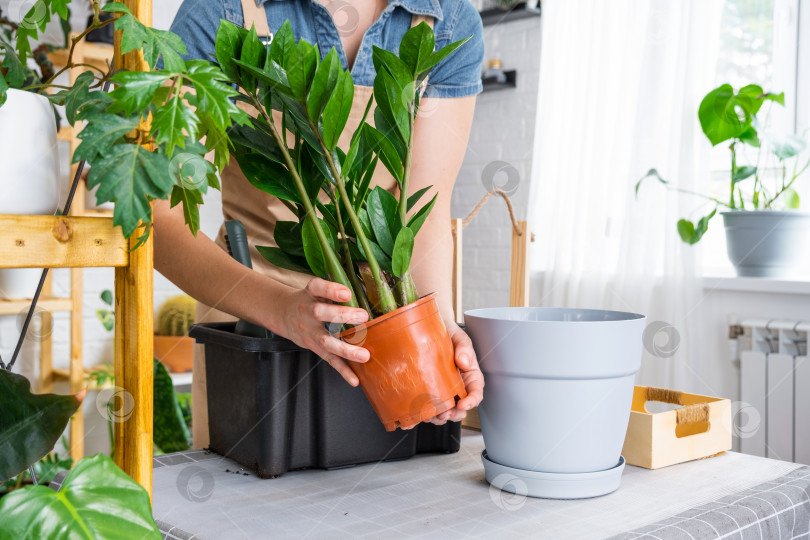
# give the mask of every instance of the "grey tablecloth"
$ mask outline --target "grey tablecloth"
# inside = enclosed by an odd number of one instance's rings
[[[651,471],[627,466],[620,490],[607,496],[575,502],[522,498],[488,487],[479,456],[484,445],[480,434],[466,433],[458,454],[435,456],[418,456],[406,461],[365,465],[334,471],[310,470],[287,473],[279,479],[261,480],[229,460],[199,451],[156,457],[154,476],[154,515],[167,539],[325,538],[365,537],[370,538],[425,537],[432,538],[502,538],[506,537],[666,539],[713,538],[810,538],[810,467],[734,453]]]

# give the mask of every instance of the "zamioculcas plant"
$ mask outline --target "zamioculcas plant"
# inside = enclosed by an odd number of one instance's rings
[[[432,28],[423,23],[409,30],[403,38],[399,56],[375,46],[372,57],[378,73],[374,83],[374,127],[365,121],[373,102],[366,105],[366,113],[346,152],[336,146],[352,108],[354,87],[351,74],[343,69],[334,48],[321,60],[317,48],[302,39],[296,44],[288,21],[279,29],[267,50],[254,30],[248,31],[223,21],[216,37],[216,52],[222,70],[245,91],[240,98],[257,109],[258,114],[249,125],[235,126],[230,133],[234,154],[242,171],[254,186],[281,199],[299,218],[297,222],[278,222],[274,234],[278,247],[258,247],[262,255],[271,263],[282,268],[316,275],[348,286],[354,293],[348,305],[364,307],[373,318],[418,300],[419,296],[409,270],[415,236],[435,203],[436,197],[415,210],[427,188],[409,196],[414,124],[421,96],[420,87],[431,69],[467,41],[457,41],[435,52]],[[370,189],[371,176],[380,161],[398,182],[399,198],[380,188]],[[280,112],[281,122],[274,120],[273,110]],[[318,199],[321,192],[327,195],[328,203]]]
[[[465,39],[436,50],[433,30],[424,22],[410,29],[402,39],[398,55],[375,47],[372,56],[377,73],[372,98],[365,106],[365,113],[347,148],[337,146],[353,106],[354,86],[350,72],[343,69],[334,48],[322,58],[316,47],[302,39],[296,44],[289,22],[284,22],[266,49],[253,28],[249,31],[223,21],[216,36],[216,55],[223,72],[243,90],[239,98],[258,111],[249,124],[236,126],[229,132],[234,155],[243,173],[254,186],[280,199],[298,217],[296,221],[276,223],[274,237],[278,247],[257,247],[264,258],[280,268],[307,273],[343,284],[354,293],[347,305],[363,307],[374,320],[363,327],[363,345],[372,355],[368,366],[354,366],[366,393],[388,429],[417,423],[454,406],[453,396],[464,397],[463,385],[453,362],[453,348],[430,294],[430,323],[441,329],[428,340],[437,344],[434,351],[419,350],[419,343],[402,344],[397,354],[383,354],[374,347],[372,326],[385,315],[422,302],[409,270],[415,238],[437,199],[416,207],[429,188],[410,194],[409,185],[413,156],[414,124],[419,108],[422,85],[431,69],[465,43]],[[424,369],[426,363],[443,373],[414,377],[446,380],[448,389],[439,390],[423,384],[404,404],[405,412],[384,411],[386,404],[376,400],[369,392],[380,385],[379,380],[369,385],[371,365],[383,365],[375,378],[392,378],[387,373],[401,373],[400,382],[408,378],[401,368],[384,367],[399,354],[408,357],[396,359]],[[371,180],[379,161],[388,170],[398,185],[398,197],[379,187],[371,188]],[[409,396],[397,387],[388,395]],[[344,339],[352,339],[352,328],[341,335]],[[373,126],[367,122],[374,102]],[[417,403],[416,395],[427,401]]]

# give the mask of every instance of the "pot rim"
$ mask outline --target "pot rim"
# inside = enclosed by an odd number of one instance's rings
[[[351,335],[362,328],[368,329],[379,323],[389,320],[410,310],[430,301],[437,296],[437,292],[431,292],[421,297],[416,301],[396,309],[371,320],[333,335],[338,338],[342,339]]]
[[[586,324],[625,323],[646,319],[645,315],[636,313],[623,311],[582,308],[546,307],[513,307],[506,306],[502,307],[497,307],[481,308],[470,310],[464,312],[465,317],[470,316],[476,318],[497,321],[520,323],[532,323],[559,324],[563,323]],[[486,312],[492,312],[503,309],[516,310],[565,310],[569,311],[602,313],[607,312],[618,314],[625,317],[615,320],[586,320],[582,321],[550,320],[508,319],[487,314]]]
[[[787,216],[810,217],[810,212],[802,210],[781,210],[759,209],[755,210],[739,209],[732,210],[721,211],[719,215],[757,215],[780,216]]]

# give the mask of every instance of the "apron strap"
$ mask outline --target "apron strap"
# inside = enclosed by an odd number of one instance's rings
[[[425,22],[432,30],[434,27],[434,18],[430,16],[422,15],[412,14],[411,27],[412,28],[416,26],[422,22]],[[419,88],[419,92],[420,98],[424,95],[425,90],[426,90],[429,77],[426,77],[421,84]]]
[[[272,36],[267,20],[266,12],[264,7],[258,5],[256,0],[241,0],[244,20],[244,28],[249,29],[254,25],[259,38],[266,38]]]

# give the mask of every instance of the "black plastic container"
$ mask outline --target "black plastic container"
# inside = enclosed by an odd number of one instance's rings
[[[205,346],[206,376],[210,441],[210,449],[234,460],[264,478],[277,477],[290,470],[306,468],[340,468],[363,463],[407,459],[418,453],[453,453],[459,451],[461,424],[449,422],[442,427],[424,423],[409,431],[386,432],[362,390],[349,386],[333,368],[314,354],[281,337],[260,338],[234,334],[235,322],[192,325],[189,335]]]

